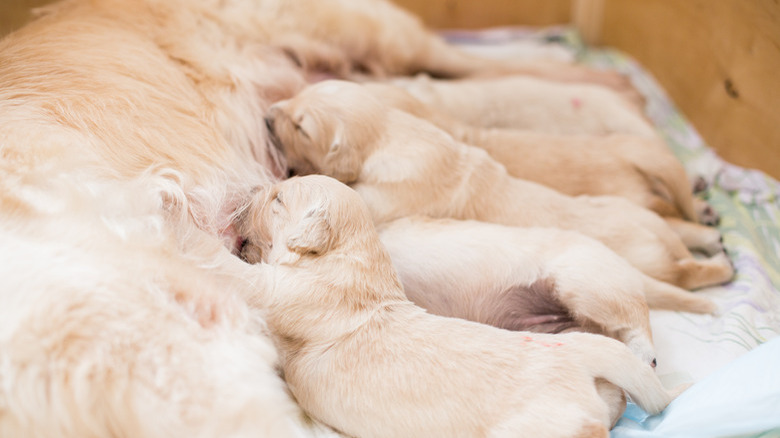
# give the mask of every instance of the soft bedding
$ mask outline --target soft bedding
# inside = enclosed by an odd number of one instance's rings
[[[692,382],[692,387],[676,400],[661,415],[649,417],[632,403],[612,432],[612,437],[780,437],[780,337],[780,239],[780,183],[759,171],[742,168],[723,161],[700,137],[648,72],[627,56],[614,50],[586,48],[573,30],[565,28],[538,30],[503,28],[476,32],[449,32],[444,35],[450,41],[487,56],[504,56],[579,60],[589,65],[621,71],[629,76],[636,87],[647,99],[647,114],[693,178],[701,175],[710,185],[703,195],[720,215],[724,243],[736,269],[736,275],[732,283],[695,292],[712,298],[720,308],[717,315],[697,315],[675,312],[651,311],[651,319],[659,364],[656,372],[668,386]]]

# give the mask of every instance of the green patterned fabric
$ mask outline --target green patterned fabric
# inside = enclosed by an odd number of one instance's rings
[[[615,69],[629,75],[638,90],[647,97],[647,113],[672,150],[681,160],[690,174],[701,176],[711,185],[704,196],[721,216],[719,228],[723,235],[724,243],[736,269],[736,276],[730,284],[700,292],[712,297],[719,304],[720,314],[716,317],[680,314],[662,319],[664,329],[682,348],[691,343],[700,343],[728,354],[722,359],[727,360],[753,348],[780,334],[780,183],[762,172],[732,165],[719,158],[705,143],[649,74],[627,56],[613,50],[589,50],[576,43],[570,45],[581,61],[592,66]],[[693,374],[697,379],[723,363],[718,361],[716,366],[706,365],[706,372]],[[654,330],[660,323],[654,319]]]

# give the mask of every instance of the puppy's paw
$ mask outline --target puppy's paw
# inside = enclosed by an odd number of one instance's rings
[[[692,183],[692,189],[694,194],[699,194],[705,192],[709,188],[709,184],[704,177],[700,176],[696,176]]]
[[[721,284],[731,280],[735,274],[735,270],[734,265],[731,259],[725,251],[717,254],[707,259],[707,261],[719,267],[722,274],[722,279]]]
[[[654,368],[657,363],[655,350],[651,340],[649,339],[638,330],[630,330],[620,339],[625,343],[629,350],[643,362]]]
[[[718,213],[714,210],[710,204],[705,201],[701,199],[695,198],[694,201],[694,205],[697,215],[699,222],[705,225],[712,226],[717,226],[720,222],[720,217]]]

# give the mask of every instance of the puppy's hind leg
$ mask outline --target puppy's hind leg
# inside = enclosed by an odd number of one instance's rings
[[[648,307],[642,292],[644,286],[643,278],[647,277],[601,244],[584,247],[585,251],[572,250],[560,256],[549,265],[554,275],[556,297],[568,310],[575,321],[586,327],[595,327],[596,331],[625,343],[634,354],[647,364],[652,364],[655,360],[655,356],[649,319]],[[585,260],[594,260],[594,266],[589,265]]]
[[[684,288],[691,290],[725,283],[731,280],[734,274],[734,269],[729,258],[725,253],[722,252],[708,259],[700,260],[693,258],[682,259],[677,261],[674,268],[677,279],[677,284]]]
[[[717,212],[711,207],[709,203],[702,199],[698,198],[693,198],[694,208],[696,212],[698,221],[703,224],[713,226],[718,225],[720,218]],[[709,189],[710,185],[705,178],[701,176],[696,176],[691,182],[692,190],[694,194],[701,194],[705,192]]]
[[[667,283],[645,276],[645,296],[648,306],[652,309],[679,311],[704,314],[715,312],[716,308],[715,303],[704,297],[693,294],[691,292]]]
[[[696,212],[698,221],[705,225],[715,226],[719,224],[720,220],[720,216],[718,214],[708,202],[702,199],[694,198],[693,200],[694,208]]]
[[[675,218],[664,218],[670,227],[680,238],[687,248],[694,251],[698,251],[710,256],[715,255],[724,251],[721,233],[715,228]]]

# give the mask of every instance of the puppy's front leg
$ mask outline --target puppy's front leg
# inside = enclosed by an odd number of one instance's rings
[[[271,302],[276,275],[276,268],[266,263],[248,263],[226,250],[214,260],[214,265],[219,267],[217,272],[229,286],[233,290],[237,292],[242,299],[254,308],[266,309]]]

